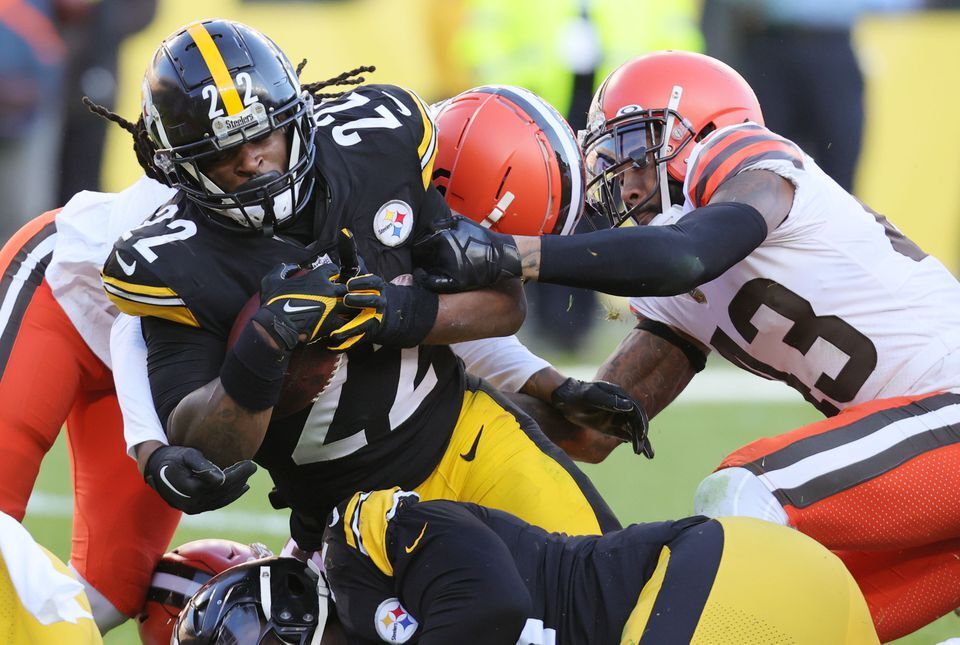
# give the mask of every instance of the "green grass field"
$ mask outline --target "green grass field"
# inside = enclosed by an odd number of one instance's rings
[[[691,514],[692,496],[697,484],[729,451],[759,436],[779,433],[818,418],[810,407],[801,403],[743,404],[701,404],[679,403],[655,419],[652,436],[658,454],[653,462],[634,456],[624,447],[619,448],[604,464],[584,468],[624,523],[671,518]],[[228,510],[203,516],[198,520],[188,520],[175,537],[174,544],[203,537],[226,537],[245,542],[262,541],[275,550],[283,544],[285,520],[279,512],[270,510],[266,500],[269,478],[258,471],[251,491]],[[68,499],[71,487],[65,444],[62,439],[46,459],[36,490],[44,494],[28,513],[26,524],[37,540],[66,560],[69,554],[70,520]],[[960,634],[960,619],[951,614],[913,635],[897,642],[903,645],[929,645]],[[138,644],[135,626],[129,623],[110,633],[104,641],[109,645]]]

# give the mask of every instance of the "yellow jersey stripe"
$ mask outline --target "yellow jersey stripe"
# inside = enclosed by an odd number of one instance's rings
[[[143,317],[150,316],[165,319],[176,323],[199,328],[201,326],[187,306],[166,306],[132,301],[108,292],[108,297],[122,312],[132,316]]]
[[[187,27],[187,31],[195,42],[215,82],[228,115],[234,115],[243,110],[243,106],[232,77],[231,77],[221,54],[209,33],[201,22],[196,22]]]
[[[435,126],[427,111],[423,102],[413,91],[403,89],[410,95],[417,107],[420,113],[424,132],[423,137],[418,147],[418,154],[422,171],[422,178],[424,189],[429,186],[431,179],[432,171],[437,151],[437,135]]]
[[[110,285],[125,292],[147,296],[158,297],[178,297],[177,293],[169,287],[161,287],[142,285],[134,283],[123,281],[101,273],[102,279],[105,285]]]
[[[355,549],[358,548],[352,529],[353,519],[356,508],[360,500],[361,493],[356,493],[349,501],[345,509],[343,516],[343,521],[345,537],[347,544]]]
[[[641,591],[637,601],[622,631],[621,642],[639,643],[643,635],[651,614],[655,601],[664,581],[671,554],[669,547],[664,546],[659,556],[657,565],[653,573]]]

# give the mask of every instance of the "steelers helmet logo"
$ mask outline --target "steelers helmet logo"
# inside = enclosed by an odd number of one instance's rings
[[[413,230],[414,224],[413,212],[411,206],[402,200],[391,200],[380,207],[373,221],[375,236],[385,245],[391,247],[399,246],[408,239]]]
[[[378,634],[384,642],[393,643],[404,643],[411,639],[419,624],[403,607],[397,598],[389,598],[381,603],[376,610],[374,622]]]

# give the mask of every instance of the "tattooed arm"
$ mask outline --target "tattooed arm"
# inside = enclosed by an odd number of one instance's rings
[[[225,467],[252,456],[260,446],[273,409],[250,410],[237,403],[224,389],[219,377],[226,350],[226,341],[214,333],[156,318],[142,318],[142,326],[147,348],[148,374],[156,411],[171,444],[196,448],[218,466]]]
[[[616,385],[620,396],[633,398],[631,405],[640,407],[651,417],[658,413],[678,395],[702,366],[708,349],[662,323],[641,319],[637,327],[625,339],[597,373],[596,381],[566,389],[576,392],[596,389],[587,396],[576,396],[560,405],[553,394],[566,378],[550,366],[531,376],[519,394],[511,395],[512,399],[537,421],[544,433],[573,459],[597,464],[626,439],[624,430],[635,432],[642,428],[642,437],[646,437],[647,425],[642,411],[614,414],[608,412],[629,401],[622,399],[614,407],[608,397]],[[601,402],[601,409],[593,410],[587,401]],[[648,443],[643,453],[652,456]]]
[[[675,344],[658,335],[637,327],[629,333],[598,371],[596,378],[616,383],[643,404],[648,415],[651,419],[673,401],[688,384],[698,370],[683,351]],[[690,343],[706,355],[708,349],[685,335],[683,339]]]

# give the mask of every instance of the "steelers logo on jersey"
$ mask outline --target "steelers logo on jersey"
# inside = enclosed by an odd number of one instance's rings
[[[411,206],[402,200],[391,200],[381,206],[373,220],[374,231],[377,238],[385,245],[391,247],[399,246],[408,239],[413,230],[414,224],[414,218]]]
[[[386,643],[404,643],[412,638],[418,626],[418,622],[406,611],[397,598],[389,598],[381,603],[376,610],[374,622],[378,634]]]

